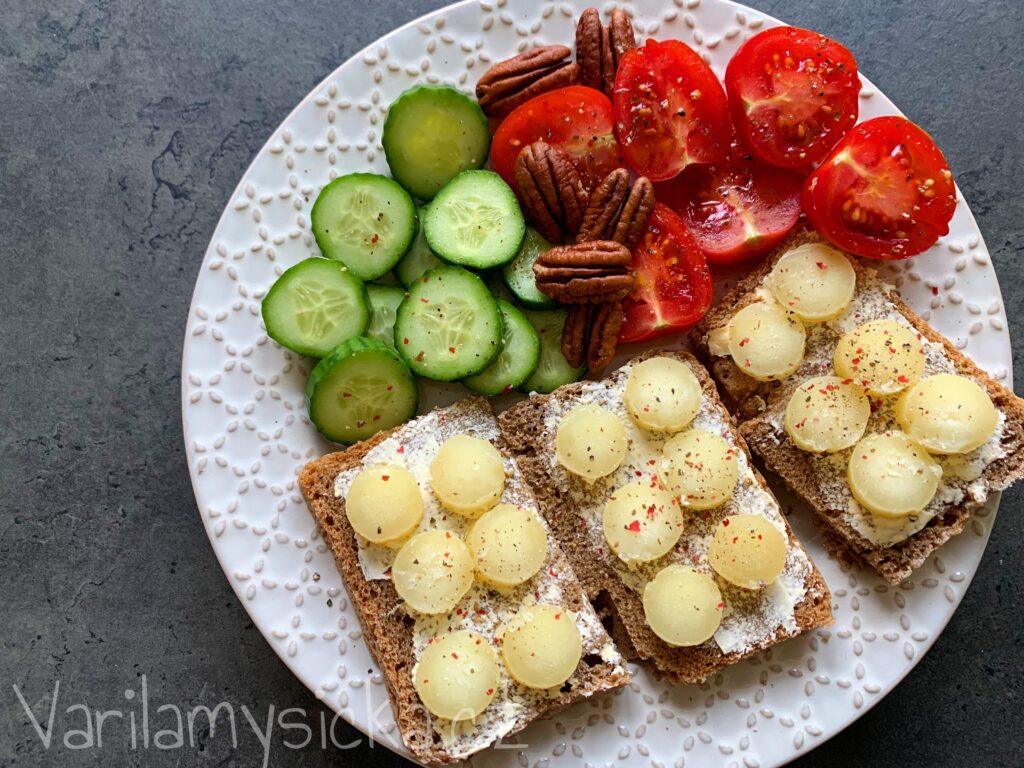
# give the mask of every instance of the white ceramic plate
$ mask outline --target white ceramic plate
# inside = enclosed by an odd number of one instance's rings
[[[378,140],[388,104],[405,89],[418,82],[450,83],[469,92],[490,64],[535,44],[571,43],[577,16],[589,1],[465,0],[398,29],[348,60],[305,97],[259,152],[229,201],[202,262],[188,319],[182,366],[182,413],[188,460],[199,511],[220,563],[251,618],[283,660],[318,697],[375,740],[406,756],[388,706],[385,688],[366,647],[334,565],[299,494],[294,478],[304,462],[331,449],[308,422],[303,391],[310,364],[269,341],[259,319],[260,299],[283,269],[318,252],[309,229],[309,209],[320,187],[339,174],[359,170],[388,171]],[[825,741],[879,701],[921,659],[956,609],[983,553],[995,515],[993,505],[974,516],[965,533],[946,545],[907,583],[892,589],[867,572],[845,572],[826,556],[804,513],[792,520],[833,590],[836,625],[787,642],[698,686],[670,687],[638,668],[631,688],[575,707],[522,733],[513,749],[521,766],[591,764],[777,766]],[[891,274],[912,306],[997,379],[1009,384],[1011,353],[998,283],[977,224],[961,198],[948,235],[926,254],[896,266]],[[641,36],[682,39],[706,57],[719,75],[742,40],[778,21],[728,0],[640,0],[626,4]],[[861,119],[898,112],[867,80],[861,103]],[[431,386],[424,395],[427,408],[463,396],[458,386]],[[478,764],[509,761],[510,752],[490,750],[473,759]]]

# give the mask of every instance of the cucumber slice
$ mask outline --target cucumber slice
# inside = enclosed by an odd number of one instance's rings
[[[488,156],[490,133],[487,120],[477,103],[462,93],[448,86],[419,85],[409,89],[391,104],[383,128],[382,143],[392,175],[415,196],[424,200],[431,200],[445,184],[463,170],[482,168]]]
[[[394,180],[376,174],[355,173],[339,177],[324,187],[316,199],[311,214],[312,229],[318,245],[324,256],[343,262],[356,276],[365,281],[377,279],[392,269],[407,251],[415,234],[416,224],[415,206],[409,194]]]
[[[500,309],[481,278],[466,270],[451,266],[443,266],[428,272],[410,287],[408,295],[399,307],[395,330],[395,346],[415,374],[436,380],[451,381],[477,374],[492,363],[501,350],[502,332]]]
[[[408,251],[395,268],[395,273],[402,284],[408,288],[420,277],[426,272],[444,263],[434,255],[426,241],[423,229],[422,222],[426,208],[422,207],[417,210],[419,220],[417,234]]]
[[[363,333],[371,317],[365,289],[361,281],[339,262],[320,258],[309,258],[286,270],[271,287],[261,304],[262,317],[269,336],[283,346],[302,355],[322,358],[343,341]]]
[[[371,314],[370,320],[364,336],[380,341],[390,347],[394,345],[394,327],[397,315],[397,309],[407,295],[402,287],[371,284],[366,286]]]
[[[555,306],[556,302],[537,288],[533,270],[533,266],[538,257],[552,248],[552,244],[547,241],[532,227],[527,227],[526,234],[522,245],[516,257],[502,268],[502,276],[509,289],[524,306],[536,309],[547,309]]]
[[[349,444],[364,440],[379,432],[402,424],[415,416],[418,400],[418,393],[415,381],[408,368],[396,352],[379,341],[358,337],[344,342],[319,362],[310,375],[306,391],[309,402],[309,417],[324,437],[334,442]]]
[[[529,378],[519,387],[524,393],[535,392],[546,394],[551,392],[563,385],[577,381],[584,375],[586,367],[572,368],[561,352],[562,333],[567,313],[564,309],[551,311],[527,311],[523,313],[537,331],[541,342],[540,358],[537,367]]]
[[[536,369],[540,356],[541,342],[537,332],[522,312],[506,301],[499,299],[498,304],[502,314],[503,326],[503,347],[494,363],[477,375],[463,380],[463,384],[471,390],[478,393],[491,396],[508,393],[523,383]]]
[[[426,239],[432,251],[447,262],[476,269],[487,269],[505,264],[515,258],[525,235],[525,223],[513,190],[496,174],[490,171],[464,171],[446,185],[427,208],[423,223]]]

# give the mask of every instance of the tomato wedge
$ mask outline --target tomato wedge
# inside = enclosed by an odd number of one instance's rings
[[[861,87],[856,60],[850,51],[840,44],[815,32],[793,27],[777,27],[759,33],[743,44],[730,61],[726,71],[725,82],[732,119],[741,139],[758,157],[776,165],[797,168],[818,162],[855,123],[858,115],[858,96]]]
[[[697,53],[679,40],[658,41],[648,40],[644,46],[632,49],[623,56],[618,66],[613,93],[615,133],[627,162],[636,173],[656,181],[672,178],[690,164],[713,162],[726,158],[732,134],[725,92],[711,69]]]
[[[656,203],[643,236],[632,252],[631,268],[637,278],[636,288],[623,302],[625,320],[619,336],[619,342],[633,342],[651,339],[685,330],[700,320],[711,306],[713,286],[705,257],[679,217],[664,205]]]
[[[802,195],[803,207],[812,225],[833,244],[860,256],[876,259],[902,259],[921,253],[946,234],[956,206],[955,186],[947,163],[941,151],[926,132],[905,118],[890,116],[869,120],[854,127],[806,181]]]
[[[656,197],[676,212],[711,264],[726,265],[748,260],[763,254],[784,238],[797,222],[800,214],[800,197],[804,177],[793,171],[774,167],[755,159],[736,159],[714,164],[690,166],[673,180],[656,185]]]
[[[517,108],[504,119],[494,134],[490,156],[493,168],[505,181],[514,186],[514,162],[520,151],[533,142],[542,141],[566,151],[572,156],[585,183],[590,189],[601,181],[609,172],[624,165],[613,132],[612,104],[601,91],[581,86],[570,86],[540,95]]]

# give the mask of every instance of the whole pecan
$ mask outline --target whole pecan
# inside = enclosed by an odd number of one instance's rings
[[[621,301],[612,301],[598,304],[574,305],[570,307],[563,330],[561,349],[569,364],[574,367],[586,366],[593,374],[602,371],[612,360],[616,351],[618,336],[624,320]]]
[[[552,242],[558,243],[573,239],[581,224],[584,210],[587,204],[587,192],[571,159],[566,152],[542,142],[536,142],[523,148],[517,157],[514,168],[517,187],[524,211],[543,237]]]
[[[579,20],[576,33],[576,54],[580,70],[579,75],[581,84],[601,90],[611,96],[618,62],[625,53],[636,46],[635,33],[629,16],[621,9],[617,8],[612,11],[610,26],[602,25],[599,12],[593,7],[584,11]]]
[[[629,270],[631,255],[629,250],[622,244],[610,241],[592,241],[578,244],[555,247],[538,257],[533,266],[537,286],[540,290],[557,301],[567,304],[595,304],[620,300],[630,293],[634,284],[634,276]]]
[[[476,87],[477,100],[485,114],[492,117],[503,117],[528,100],[545,92],[575,84],[579,77],[579,68],[577,64],[568,60],[571,53],[568,47],[561,45],[551,45],[532,49],[493,65],[479,80]]]
[[[629,174],[625,169],[620,168],[611,172],[592,193],[577,237],[578,243],[590,240],[611,240],[621,243],[630,249],[634,247],[644,231],[655,201],[653,186],[647,177],[641,177],[630,183]]]

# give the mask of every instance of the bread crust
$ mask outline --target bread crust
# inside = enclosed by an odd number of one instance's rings
[[[690,340],[698,356],[706,363],[731,409],[743,419],[739,430],[766,467],[784,480],[789,488],[811,508],[816,522],[823,530],[826,547],[841,561],[871,566],[888,584],[899,584],[921,566],[932,552],[964,529],[972,512],[982,506],[971,501],[951,506],[935,516],[922,530],[895,545],[883,546],[872,544],[842,519],[844,511],[832,508],[816,479],[814,467],[807,453],[795,447],[789,440],[780,442],[766,416],[793,390],[779,382],[760,382],[744,374],[731,358],[712,356],[708,343],[709,332],[726,324],[738,310],[756,300],[755,291],[782,255],[793,248],[808,242],[823,242],[815,232],[804,229],[794,233],[772,251],[763,263],[735,286],[690,333]],[[981,476],[992,491],[1003,490],[1024,476],[1024,401],[985,373],[907,305],[894,288],[886,296],[915,329],[929,341],[940,345],[958,373],[979,381],[1006,417],[1002,444],[1007,455],[990,464]],[[857,279],[878,277],[875,271],[847,253],[857,273]]]
[[[831,597],[825,581],[813,563],[806,585],[807,594],[795,611],[797,627],[795,632],[778,631],[766,642],[747,651],[725,654],[713,644],[687,648],[670,646],[655,635],[646,622],[640,596],[626,585],[617,573],[597,556],[586,537],[580,535],[579,514],[568,492],[550,474],[550,461],[541,442],[542,426],[547,405],[552,399],[564,401],[577,395],[586,384],[582,382],[563,386],[549,395],[531,397],[500,414],[498,420],[505,440],[534,491],[542,512],[559,540],[591,602],[607,613],[613,622],[612,635],[629,658],[651,663],[660,675],[674,683],[701,682],[721,669],[786,639],[832,622]],[[638,361],[656,355],[672,356],[689,364],[696,374],[705,395],[715,403],[749,459],[749,451],[731,416],[722,405],[712,380],[697,360],[685,351],[646,352],[633,360]],[[771,493],[763,478],[751,464],[751,468],[758,483]],[[790,541],[800,546],[786,522]]]
[[[339,452],[329,454],[308,463],[299,475],[299,486],[321,534],[334,555],[334,559],[360,623],[367,646],[381,671],[399,730],[406,745],[419,761],[431,765],[443,765],[461,762],[461,758],[454,757],[435,736],[429,713],[422,704],[413,686],[414,650],[412,622],[390,580],[368,580],[359,563],[357,538],[346,517],[344,500],[334,496],[334,484],[339,473],[359,466],[364,458],[375,446],[402,431],[403,425]],[[629,678],[624,669],[601,659],[584,656],[572,678],[573,688],[546,701],[532,716],[524,717],[508,735],[519,731],[535,719],[546,717],[578,701],[628,683]],[[588,608],[583,591],[573,579],[567,579],[563,585],[566,606],[573,610]],[[486,411],[493,418],[487,399],[473,397]],[[556,565],[565,559],[556,547],[554,561]],[[499,440],[497,446],[504,455],[509,455],[505,445]]]

